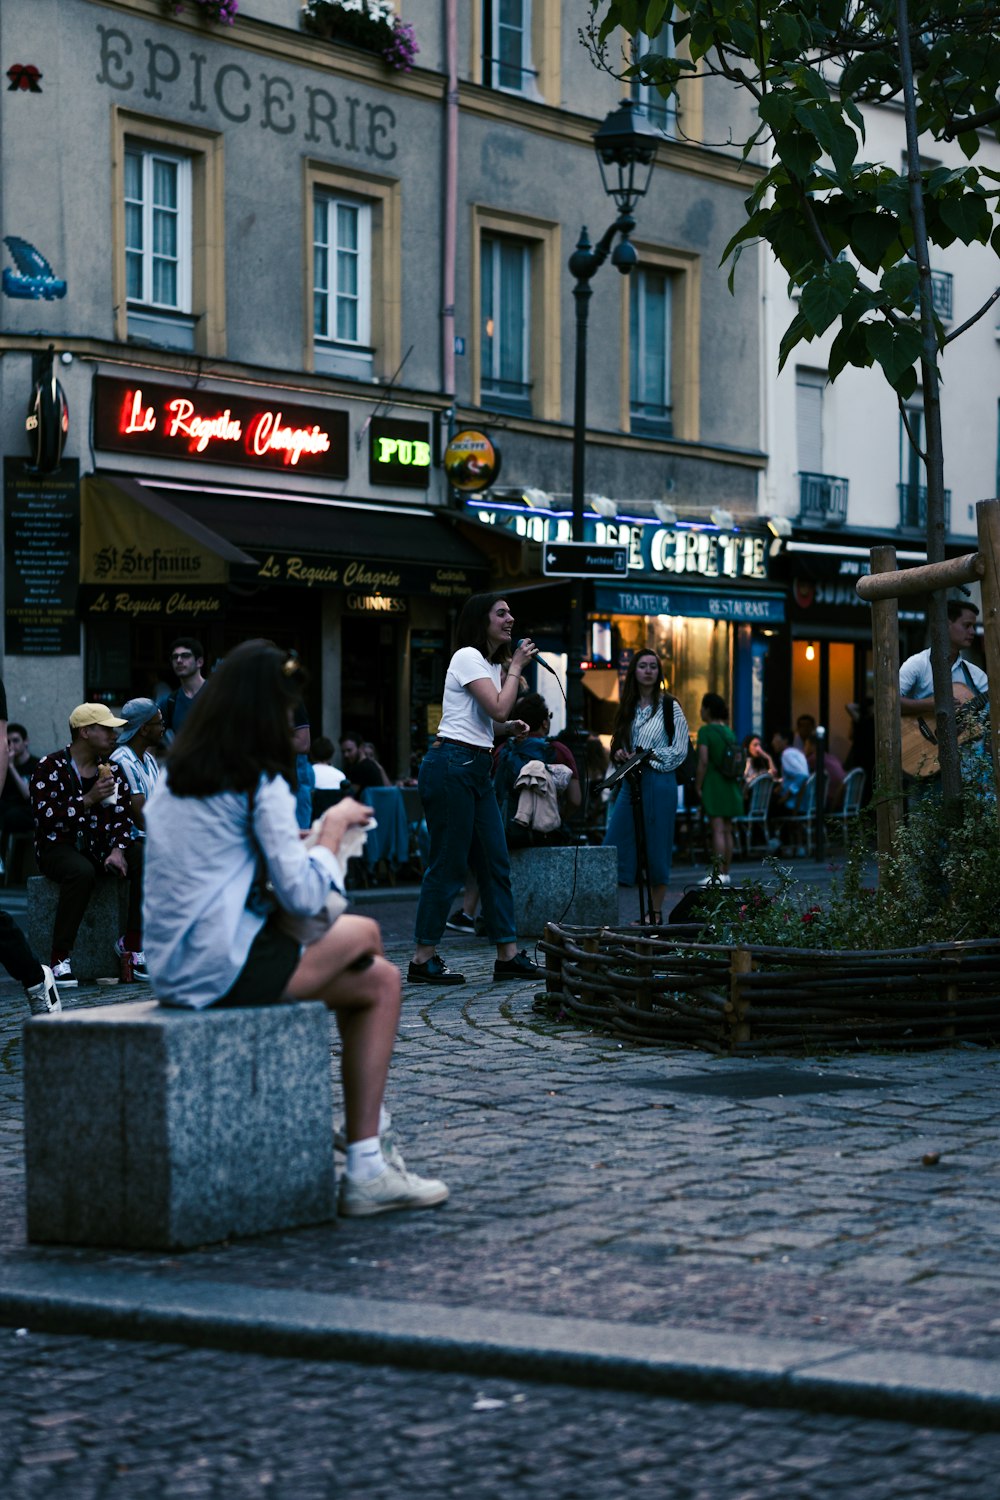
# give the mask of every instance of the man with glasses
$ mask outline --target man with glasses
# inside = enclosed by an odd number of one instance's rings
[[[195,638],[185,637],[175,640],[170,649],[171,667],[180,684],[178,689],[158,701],[157,706],[162,713],[166,738],[169,743],[179,731],[194,699],[206,681],[202,673],[204,662],[204,646]]]

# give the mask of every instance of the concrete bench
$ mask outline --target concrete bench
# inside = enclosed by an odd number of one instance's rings
[[[147,1002],[75,1010],[26,1022],[24,1030],[24,1111],[28,1239],[37,1242],[168,1250],[326,1221],[336,1215],[328,1012],[319,1002],[190,1012]]]
[[[72,951],[73,974],[78,980],[91,981],[99,977],[116,977],[120,971],[114,945],[125,930],[128,898],[128,881],[114,876],[103,876],[97,881]],[[49,961],[59,890],[58,885],[45,877],[35,876],[27,881],[27,935],[30,946],[44,963]]]
[[[618,917],[617,852],[615,847],[584,846],[535,846],[511,851],[510,859],[517,935],[520,939],[542,937],[547,922],[558,921],[583,926],[617,923]]]

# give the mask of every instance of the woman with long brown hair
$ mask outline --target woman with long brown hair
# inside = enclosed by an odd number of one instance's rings
[[[382,1100],[400,1012],[399,970],[384,957],[378,924],[361,916],[339,915],[317,940],[303,947],[287,920],[311,918],[323,911],[332,890],[344,892],[344,837],[370,820],[370,809],[348,798],[324,814],[312,848],[303,843],[296,823],[294,717],[305,681],[299,662],[265,640],[238,645],[199,692],[172,747],[167,765],[146,805],[145,948],[150,974],[162,1004],[198,1010],[214,1006],[253,1006],[305,1000],[321,1000],[335,1015],[342,1042],[341,1068],[345,1101],[347,1164],[340,1184],[339,1211],[346,1216],[365,1216],[400,1208],[431,1206],[448,1198],[446,1184],[409,1173],[397,1151],[381,1143],[389,1120]]]
[[[691,744],[687,721],[678,701],[667,692],[659,658],[651,648],[637,651],[628,666],[613,729],[611,756],[613,764],[619,764],[641,750],[651,750],[651,758],[641,772],[642,809],[652,891],[652,921],[659,924],[670,875],[677,804],[676,769],[683,764]],[[631,788],[622,783],[609,820],[603,844],[617,846],[619,885],[635,885],[637,876],[637,853]]]

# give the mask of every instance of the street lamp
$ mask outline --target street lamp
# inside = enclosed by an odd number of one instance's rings
[[[621,274],[629,274],[639,258],[629,239],[636,225],[632,210],[648,189],[660,136],[632,100],[625,100],[607,116],[593,137],[604,190],[615,202],[619,216],[593,248],[585,225],[568,264],[575,281],[573,292],[576,305],[576,335],[572,472],[572,535],[575,542],[584,541],[584,495],[586,418],[587,327],[592,278],[608,256]],[[570,738],[582,779],[586,774],[582,660],[587,655],[583,588],[584,580],[576,580],[571,616],[567,684],[567,700]]]

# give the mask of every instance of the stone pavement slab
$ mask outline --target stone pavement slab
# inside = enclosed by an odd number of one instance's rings
[[[1000,1198],[1000,1055],[969,1046],[922,1054],[787,1058],[733,1061],[618,1042],[544,1019],[532,1010],[533,987],[491,983],[493,953],[487,944],[449,933],[443,949],[470,977],[461,990],[407,990],[389,1091],[404,1152],[415,1168],[445,1176],[453,1195],[441,1211],[395,1215],[201,1248],[179,1257],[26,1247],[20,1133],[20,1028],[26,1011],[16,987],[0,984],[0,1283],[30,1269],[152,1274],[166,1286],[172,1279],[238,1288],[251,1306],[259,1289],[448,1308],[474,1319],[478,1310],[549,1319],[580,1319],[660,1333],[807,1342],[822,1361],[827,1344],[888,1362],[908,1388],[923,1389],[931,1377],[909,1374],[916,1356],[975,1362],[964,1374],[952,1367],[956,1388],[989,1393],[1000,1340],[994,1248]],[[404,962],[411,911],[403,901],[389,956]],[[864,1385],[872,1371],[840,1354],[843,1378]],[[107,1003],[108,993],[81,989],[68,1005]],[[822,1375],[829,1386],[839,1377],[832,1361]],[[928,1151],[940,1155],[939,1166],[921,1164]]]

